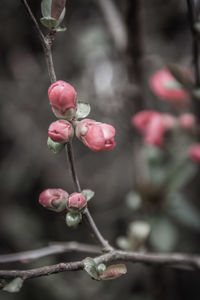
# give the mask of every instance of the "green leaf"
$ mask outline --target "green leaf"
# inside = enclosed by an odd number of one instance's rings
[[[155,250],[163,252],[169,252],[173,250],[176,244],[178,236],[178,232],[177,232],[176,228],[170,220],[163,216],[161,216],[153,219],[151,226],[152,232],[151,230],[150,238],[150,242],[152,246],[153,246]]]
[[[88,257],[85,259],[84,260],[84,270],[93,278],[97,280],[99,279],[99,275],[97,270],[97,266],[95,262],[92,258]]]
[[[166,211],[180,223],[184,225],[193,230],[200,231],[200,214],[196,208],[188,201],[187,200],[183,194],[179,193],[175,193],[168,197],[167,200],[168,205],[167,207],[168,211]]]
[[[60,152],[64,149],[64,144],[53,142],[55,141],[52,141],[50,137],[48,137],[47,144],[47,146],[49,149],[50,150],[55,154],[59,153]]]
[[[59,22],[55,19],[51,17],[43,17],[45,18],[41,18],[40,20],[42,24],[46,27],[50,29],[55,28],[59,25]]]
[[[23,285],[24,280],[22,278],[18,277],[16,278],[7,284],[3,289],[3,290],[8,292],[13,293],[19,292]]]
[[[49,17],[51,17],[51,12],[52,0],[42,0],[41,5],[41,11],[44,18]]]
[[[198,168],[194,163],[190,161],[186,158],[181,159],[183,158],[178,159],[178,158],[171,164],[170,165],[168,171],[166,184],[167,188],[167,191],[168,195],[175,192],[186,184],[196,173]]]
[[[118,264],[114,265],[111,265],[107,267],[105,271],[104,271],[102,275],[101,275],[98,277],[102,280],[112,280],[118,278],[123,275],[127,273],[127,269],[125,265],[123,264]]]
[[[169,63],[168,62],[167,67],[170,72],[181,85],[187,90],[191,91],[194,86],[194,83],[192,77],[189,72],[188,72],[184,69],[178,65],[173,63]]]
[[[56,32],[64,32],[68,29],[64,26],[60,26],[56,28]]]
[[[102,275],[103,273],[106,269],[106,265],[102,263],[103,264],[99,264],[97,267],[97,271],[99,275]]]
[[[73,227],[76,228],[81,221],[82,219],[82,214],[78,212],[68,212],[66,216],[66,223],[69,227]]]
[[[84,189],[84,191],[83,189],[81,193],[85,196],[85,197],[87,201],[88,201],[93,198],[95,194],[94,191],[93,191],[89,189]]]
[[[76,118],[79,119],[84,118],[88,116],[90,112],[91,108],[89,104],[85,102],[78,102],[77,106],[79,107],[77,107]]]

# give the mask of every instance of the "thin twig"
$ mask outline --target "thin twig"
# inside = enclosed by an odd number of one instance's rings
[[[108,264],[112,262],[121,261],[136,263],[141,263],[149,265],[159,265],[166,266],[183,269],[190,270],[200,269],[200,256],[192,255],[186,255],[178,253],[171,254],[149,253],[143,253],[120,251],[114,251],[94,258],[94,260],[97,264],[104,263]],[[38,268],[27,270],[0,270],[0,278],[4,279],[9,278],[21,277],[24,279],[28,279],[35,278],[68,271],[73,271],[82,270],[84,267],[84,261],[77,261],[75,262],[65,263],[61,263],[54,265]]]
[[[108,252],[114,249],[109,245],[108,241],[105,240],[97,227],[92,217],[88,208],[87,207],[84,211],[84,215],[86,218],[86,220],[93,232],[95,239],[99,242],[102,247],[102,249],[104,252]],[[81,192],[81,188],[77,174],[75,166],[75,162],[73,148],[72,143],[71,141],[66,144],[65,148],[68,155],[68,159],[70,167],[70,170],[74,186],[75,190],[80,193]]]
[[[14,253],[10,254],[0,255],[0,263],[7,263],[20,261],[21,262],[27,262],[51,255],[56,254],[71,252],[80,252],[94,254],[100,254],[102,250],[98,247],[93,245],[84,244],[76,242],[65,242],[67,243],[54,242],[49,245],[49,246],[34,250],[27,251],[23,252]]]
[[[26,0],[21,0],[25,7],[38,32],[43,47],[47,65],[49,75],[51,83],[53,83],[56,81],[56,77],[55,70],[52,57],[52,53],[51,49],[54,37],[55,32],[53,31],[48,34],[45,38],[41,31],[37,21],[34,16]],[[99,242],[105,252],[111,251],[113,249],[109,244],[103,237],[97,227],[88,209],[86,209],[84,214],[94,234],[94,235]],[[68,155],[69,162],[71,174],[75,189],[77,192],[81,192],[81,188],[80,185],[75,166],[74,155],[72,146],[72,142],[71,141],[67,143],[65,148]]]
[[[192,34],[192,39],[193,57],[193,61],[195,72],[195,83],[196,87],[199,87],[200,85],[200,70],[199,51],[199,43],[197,34],[195,30],[194,25],[196,23],[197,19],[195,8],[195,5],[193,0],[187,0],[188,12],[189,21]]]

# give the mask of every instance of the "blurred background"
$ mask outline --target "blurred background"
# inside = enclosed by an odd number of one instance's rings
[[[199,197],[200,193],[198,165],[187,158],[188,146],[195,141],[195,137],[189,132],[176,131],[167,137],[165,147],[161,149],[144,145],[140,135],[135,131],[131,123],[131,116],[143,109],[152,109],[178,116],[182,111],[157,98],[149,88],[149,79],[155,71],[165,66],[169,62],[176,62],[192,71],[191,38],[187,13],[186,0],[146,0],[75,0],[67,2],[67,12],[63,23],[67,28],[66,32],[57,34],[53,47],[53,53],[57,78],[71,83],[77,91],[79,100],[90,102],[92,109],[90,118],[115,125],[117,133],[117,147],[112,151],[104,153],[93,153],[78,140],[74,140],[74,145],[77,169],[82,188],[89,188],[95,191],[95,197],[89,204],[92,214],[103,235],[114,245],[124,249],[164,252],[173,252],[200,253],[200,210]],[[44,246],[53,241],[78,241],[88,243],[94,243],[89,230],[84,222],[75,230],[69,229],[65,223],[65,213],[58,214],[44,209],[38,203],[38,196],[45,188],[62,188],[71,193],[73,188],[64,151],[56,156],[48,150],[46,144],[48,126],[55,118],[51,111],[47,95],[49,81],[41,45],[24,8],[19,1],[1,0],[0,5],[1,24],[0,31],[0,136],[1,142],[0,187],[1,191],[0,212],[0,254],[36,249]],[[95,282],[85,272],[65,273],[27,281],[19,294],[1,293],[0,300],[38,299],[61,300],[67,299],[75,300],[92,298],[106,300],[119,299],[123,294],[123,299],[146,300],[187,300],[195,300],[200,298],[199,283],[199,271],[194,272],[167,268],[146,266],[139,264],[127,264],[128,274],[117,280],[104,282]],[[63,254],[44,258],[35,262],[23,263],[2,264],[1,268],[31,268],[84,258],[84,254]],[[140,220],[149,234],[139,246],[135,239],[135,224]],[[29,1],[37,20],[41,18],[40,0]],[[192,108],[187,107],[187,113]]]

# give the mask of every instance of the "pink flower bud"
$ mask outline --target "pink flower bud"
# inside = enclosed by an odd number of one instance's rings
[[[194,161],[198,163],[200,163],[200,144],[196,144],[192,145],[189,149],[189,157]]]
[[[196,124],[196,119],[194,115],[190,113],[187,113],[183,114],[183,115],[179,117],[179,121],[180,127],[187,130],[187,129],[191,130],[189,129],[194,129]]]
[[[115,141],[114,140],[115,132],[115,128],[109,124],[98,122],[94,120],[89,119],[85,119],[81,121],[77,124],[76,130],[76,134],[79,139],[88,147],[93,151],[97,152],[102,151],[108,151],[113,149],[116,145]]]
[[[59,120],[57,121],[52,123],[49,128],[48,132],[48,136],[55,142],[60,143],[64,143],[68,142],[73,135],[74,132],[72,124],[64,120]]]
[[[72,193],[69,197],[67,202],[67,206],[68,210],[76,211],[80,211],[84,208],[86,207],[87,203],[85,196],[81,193],[77,193],[76,192]]]
[[[172,75],[167,69],[162,69],[154,73],[150,79],[150,86],[152,90],[160,99],[168,101],[172,103],[180,104],[184,105],[188,103],[189,99],[189,95],[188,94]],[[185,70],[183,70],[183,72],[188,72]]]
[[[75,115],[77,109],[76,96],[76,92],[74,88],[69,84],[67,82],[61,81],[57,81],[49,87],[48,94],[50,102],[51,103],[54,114],[59,118],[65,118],[72,119]]]
[[[56,212],[60,212],[66,209],[66,203],[68,199],[68,195],[69,196],[67,192],[61,189],[46,189],[40,194],[39,199],[39,203],[43,206],[48,209]]]

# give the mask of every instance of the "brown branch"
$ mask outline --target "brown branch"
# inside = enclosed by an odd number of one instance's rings
[[[94,254],[100,254],[102,250],[98,247],[92,245],[84,244],[76,242],[70,242],[62,243],[54,242],[56,243],[51,243],[49,246],[34,250],[27,251],[23,252],[14,253],[10,254],[0,255],[0,263],[7,263],[20,261],[21,262],[28,262],[34,260],[50,255],[63,253],[72,252],[80,252]]]
[[[111,252],[94,258],[94,259],[97,264],[104,263],[108,264],[112,262],[120,261],[124,262],[141,263],[148,265],[158,265],[178,268],[190,270],[200,269],[200,256],[183,254],[177,253],[171,254],[149,253],[143,253],[120,251],[116,250]],[[61,272],[83,270],[84,266],[84,261],[75,261],[77,262],[61,263],[54,265],[38,268],[27,270],[0,270],[0,278],[9,278],[22,277],[24,280],[59,273]]]
[[[50,32],[45,38],[41,31],[37,21],[34,16],[26,0],[21,0],[25,7],[39,35],[44,52],[46,60],[49,75],[51,83],[54,83],[56,80],[55,70],[52,57],[52,53],[51,49],[55,33],[54,31]],[[101,245],[104,252],[108,252],[112,250],[113,248],[109,245],[108,241],[106,241],[98,229],[90,213],[88,208],[87,208],[84,213],[84,217],[85,216],[96,239],[100,244]],[[72,144],[71,142],[67,143],[65,148],[68,155],[73,184],[77,192],[81,192],[81,188],[80,185],[75,166],[74,155],[73,151]]]

